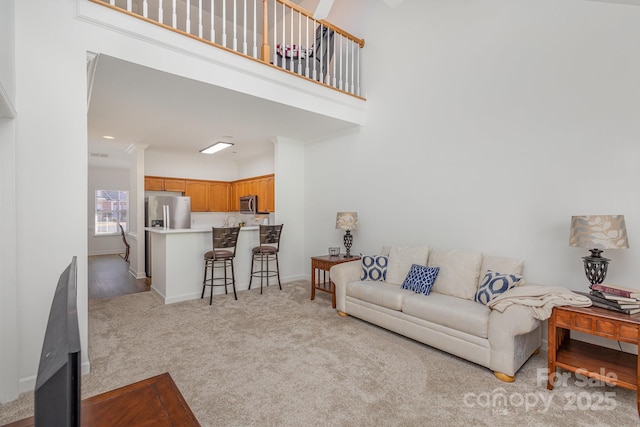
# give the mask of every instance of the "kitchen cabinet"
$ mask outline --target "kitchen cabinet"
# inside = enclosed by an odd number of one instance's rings
[[[215,212],[228,212],[230,209],[230,197],[231,183],[227,182],[220,182],[210,181],[208,184],[208,211]]]
[[[186,190],[186,181],[183,179],[165,178],[164,181],[164,190],[166,191],[185,192]]]
[[[275,212],[275,174],[270,174],[231,182],[223,181],[192,180],[188,179],[151,176],[145,176],[145,191],[171,191],[182,192],[186,196],[191,197],[191,211],[196,212],[239,212],[239,197],[247,195],[258,195],[258,207],[261,212]]]
[[[266,177],[262,177],[255,180],[257,189],[256,193],[258,197],[258,207],[261,212],[275,212],[274,193],[274,176],[268,176]]]
[[[145,191],[165,191],[186,192],[185,179],[175,178],[169,178],[149,176],[145,176]]]
[[[164,187],[164,178],[157,177],[145,176],[144,183],[145,190],[150,191],[163,191]]]
[[[208,194],[209,196],[208,181],[198,181],[186,180],[185,196],[191,197],[191,212],[204,212],[208,211]]]

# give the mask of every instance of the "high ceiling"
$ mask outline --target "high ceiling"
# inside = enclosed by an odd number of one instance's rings
[[[353,123],[324,116],[156,70],[104,55],[99,55],[92,86],[88,114],[89,164],[94,166],[113,167],[128,167],[128,160],[125,151],[128,146],[135,143],[148,145],[147,151],[160,151],[168,153],[187,153],[203,157],[198,151],[220,140],[232,142],[235,146],[213,155],[219,160],[242,161],[253,157],[273,154],[273,144],[269,141],[277,136],[288,137],[303,141],[353,128]],[[105,135],[114,136],[113,140],[103,139]]]

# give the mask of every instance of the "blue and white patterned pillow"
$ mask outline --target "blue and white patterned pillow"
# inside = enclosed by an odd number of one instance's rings
[[[361,260],[362,265],[362,269],[361,280],[363,281],[367,280],[378,281],[385,281],[387,272],[388,260],[388,256],[376,255],[362,255]]]
[[[412,264],[408,273],[401,287],[412,291],[426,295],[429,295],[432,286],[439,272],[440,268],[431,266],[432,267],[421,266],[423,265]]]
[[[521,276],[513,274],[504,274],[490,270],[488,270],[480,286],[479,287],[475,297],[475,301],[486,305],[499,295],[516,286],[517,286],[521,279]]]

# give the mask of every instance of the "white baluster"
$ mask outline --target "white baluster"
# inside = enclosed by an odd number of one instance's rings
[[[114,6],[115,4],[115,0],[110,0],[110,5]]]
[[[291,45],[291,55],[290,68],[289,66],[290,71],[294,72],[295,62],[294,37],[293,33],[294,25],[294,11],[291,7],[290,10],[290,38],[289,38]]]
[[[298,27],[297,25],[298,31],[298,71],[297,69],[298,74],[302,74],[302,63],[303,61],[301,56],[302,52],[302,44],[301,46],[302,40],[301,41],[302,34],[301,30],[302,26],[302,14],[298,12]]]
[[[313,79],[316,80],[318,79],[317,70],[317,69],[316,65],[318,60],[316,54],[318,52],[317,47],[318,47],[316,43],[315,36],[315,31],[317,24],[316,20],[314,18],[313,23],[314,33],[314,50],[313,71]]]
[[[305,45],[307,50],[306,54],[305,63],[305,71],[304,75],[309,78],[309,59],[310,55],[309,34],[309,17],[305,15],[306,29],[306,38]]]
[[[246,0],[243,0],[243,54],[247,55],[247,15]],[[255,29],[255,24],[254,27]]]
[[[277,66],[277,11],[277,4],[276,0],[273,0],[273,12],[274,10],[273,17],[273,29],[274,27],[273,34],[273,64]]]
[[[203,27],[202,14],[203,10],[202,5],[202,0],[198,0],[198,22],[199,20],[198,29],[198,35],[201,39],[203,36]]]
[[[233,0],[233,50],[238,52],[237,45],[237,0]]]
[[[163,10],[162,6],[163,4],[163,0],[159,0],[158,3],[158,21],[161,25],[163,22]]]
[[[287,52],[286,51],[286,25],[285,6],[286,5],[282,4],[282,20],[281,18],[282,26],[282,37],[281,44],[283,55],[283,62],[282,66],[285,70],[287,68],[286,65]]]
[[[223,0],[222,3],[222,45],[227,48],[226,39],[226,0]]]
[[[257,6],[256,1],[258,0],[253,0],[253,18],[254,16],[253,23],[253,55],[252,55],[254,58],[258,58],[257,41]]]
[[[132,0],[127,0],[127,11],[132,12]]]
[[[356,51],[357,67],[356,77],[357,79],[356,88],[356,95],[360,96],[360,49],[359,45]]]
[[[148,18],[148,4],[147,0],[143,0],[143,17]]]
[[[338,33],[338,38],[334,41],[334,45],[339,42],[339,50],[334,48],[334,53],[338,55],[338,58],[333,58],[333,82],[332,86],[336,88],[340,87],[341,88],[342,82],[342,35]],[[340,75],[340,86],[336,85],[336,63],[340,62],[340,67],[338,68]]]
[[[185,21],[186,27],[186,32],[190,34],[191,34],[191,0],[187,0],[186,3],[186,23]]]
[[[215,42],[215,12],[214,8],[215,8],[214,0],[210,0],[210,10],[211,8],[210,17],[210,39],[214,44]]]
[[[172,26],[173,28],[177,28],[177,17],[176,4],[176,0],[172,0]]]

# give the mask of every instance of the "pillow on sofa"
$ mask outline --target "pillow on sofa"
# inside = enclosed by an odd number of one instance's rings
[[[478,287],[483,283],[485,275],[488,270],[497,271],[504,273],[508,273],[522,276],[524,260],[513,258],[493,256],[484,255],[480,270]],[[518,286],[522,285],[521,281]]]
[[[380,255],[362,255],[361,260],[362,268],[361,281],[367,280],[378,281],[385,281],[387,274],[388,257]]]
[[[475,301],[486,305],[497,296],[518,285],[521,279],[521,276],[513,274],[505,274],[489,270],[488,270],[484,277],[475,297]]]
[[[389,252],[389,262],[386,282],[400,286],[408,274],[412,264],[427,265],[427,261],[429,254],[429,248],[426,246],[392,246]]]
[[[482,253],[477,251],[456,249],[452,250],[440,249],[432,249],[429,258],[428,266],[437,266],[441,268],[433,287],[433,291],[448,295],[467,299],[473,301],[478,289],[478,282],[482,260]]]
[[[439,267],[427,267],[422,265],[412,264],[408,273],[401,287],[412,291],[426,295],[429,295],[432,286],[439,272]]]

